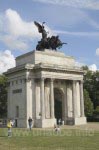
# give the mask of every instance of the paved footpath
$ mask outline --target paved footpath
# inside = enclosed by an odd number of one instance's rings
[[[89,129],[98,130],[99,132],[99,122],[95,123],[96,122],[92,123],[88,123],[85,125],[79,125],[73,126],[65,125],[61,127],[64,129]]]

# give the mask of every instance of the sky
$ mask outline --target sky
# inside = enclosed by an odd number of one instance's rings
[[[45,27],[45,29],[49,32],[48,36],[54,35],[58,35],[62,42],[65,42],[69,44],[63,46],[61,49],[57,50],[66,54],[65,55],[74,57],[78,66],[85,65],[89,66],[89,69],[94,70],[92,71],[99,70],[99,0],[0,0],[0,74],[15,66],[15,57],[33,50],[35,50],[37,43],[41,38],[41,34],[39,33],[38,32],[37,28],[34,24],[34,21],[40,22],[38,23],[46,22]]]

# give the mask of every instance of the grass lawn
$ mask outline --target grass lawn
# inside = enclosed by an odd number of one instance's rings
[[[0,150],[98,150],[99,148],[99,131],[96,131],[92,129],[61,129],[61,131],[57,133],[52,129],[32,129],[32,131],[30,131],[27,129],[19,129],[13,128],[12,131],[12,137],[7,137],[7,128],[1,128],[0,131]]]

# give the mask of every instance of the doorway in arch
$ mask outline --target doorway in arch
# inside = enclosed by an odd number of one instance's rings
[[[57,88],[54,88],[54,111],[55,117],[57,120],[57,122],[58,124],[58,120],[61,119],[62,121],[63,117],[63,112],[62,107],[63,103],[62,105],[63,101],[63,94],[61,90]]]

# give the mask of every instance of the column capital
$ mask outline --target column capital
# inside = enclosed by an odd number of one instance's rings
[[[76,83],[78,81],[76,80],[72,80],[73,83]]]
[[[35,82],[35,78],[33,78],[31,80],[33,84]]]
[[[80,80],[80,84],[83,84],[85,82],[82,80]]]
[[[54,78],[50,78],[50,81],[53,82],[54,82],[55,79]]]
[[[43,81],[46,79],[43,77],[41,77],[40,80]]]

